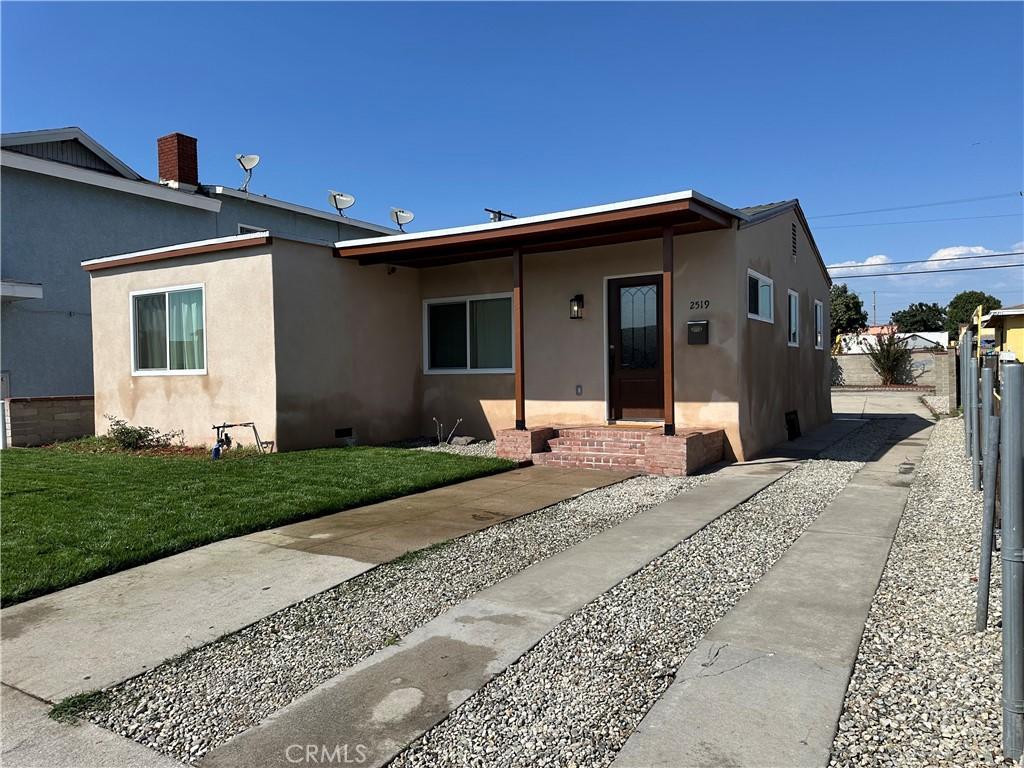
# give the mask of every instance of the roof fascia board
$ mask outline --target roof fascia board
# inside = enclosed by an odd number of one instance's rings
[[[569,219],[633,208],[640,208],[658,204],[688,200],[696,200],[717,211],[724,213],[744,221],[747,216],[714,200],[692,190],[685,191],[612,203],[507,220],[411,233],[398,234],[385,237],[340,241],[334,245],[339,250],[372,244],[379,245],[445,237],[453,235],[470,234],[516,228],[535,224]]]
[[[22,154],[8,150],[1,150],[0,155],[0,165],[63,179],[163,201],[219,213],[221,206],[221,202],[203,196],[174,190],[148,181],[136,181],[118,177],[108,174]]]
[[[0,281],[0,296],[6,299],[39,299],[43,298],[43,288],[42,284],[34,283],[28,283],[8,280]]]
[[[135,171],[81,129],[76,127],[22,132],[4,134],[0,142],[1,146],[18,146],[28,144],[56,141],[77,140],[119,172],[123,177],[133,180],[143,180],[142,176]]]
[[[81,261],[82,268],[87,271],[93,271],[149,261],[159,260],[191,255],[236,249],[273,243],[269,230],[172,245]]]
[[[244,193],[238,190],[221,186],[207,186],[206,188],[210,193],[243,200],[250,202],[279,208],[304,215],[310,216],[353,227],[366,229],[388,235],[396,234],[398,230],[352,218],[337,215],[300,205],[258,195]],[[380,238],[368,238],[375,241]]]

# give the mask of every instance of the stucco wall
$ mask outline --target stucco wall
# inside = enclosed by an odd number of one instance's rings
[[[790,212],[737,231],[740,347],[742,360],[741,377],[740,419],[745,458],[754,457],[787,438],[785,413],[796,409],[803,432],[831,419],[830,377],[831,367],[828,324],[829,312],[829,284],[794,213]],[[774,323],[747,319],[746,275],[748,267],[774,280]],[[797,291],[800,297],[799,347],[788,347],[788,288]],[[815,349],[813,302],[816,298],[823,303],[824,335],[822,349]],[[792,223],[797,223],[797,257],[793,260],[791,244]]]
[[[419,329],[418,273],[409,269],[396,269],[391,275],[385,266],[365,267],[338,259],[326,248],[275,239],[273,252],[274,304],[273,318],[277,353],[276,363],[278,430],[281,450],[340,444],[334,430],[352,427],[354,440],[364,443],[377,443],[419,435]]]
[[[92,394],[93,388],[89,282],[79,263],[84,260],[237,233],[239,223],[269,228],[274,234],[332,242],[347,238],[373,236],[374,232],[261,204],[255,194],[251,202],[218,195],[221,206],[219,213],[4,166],[2,170],[3,194],[0,198],[0,270],[4,279],[43,284],[43,299],[2,303],[0,368],[9,374],[11,396],[55,396]]]
[[[105,413],[120,417],[132,424],[153,426],[165,431],[182,430],[188,444],[210,444],[214,441],[213,423],[255,421],[263,440],[277,440],[274,305],[271,250],[267,245],[245,249],[141,264],[90,273],[93,305],[94,365],[96,373],[95,409],[97,433],[106,432]],[[196,283],[204,284],[207,349],[207,374],[132,376],[129,310],[130,291],[165,288]],[[253,438],[243,430],[234,430],[234,436],[249,444]]]
[[[648,241],[524,256],[524,293],[526,418],[529,425],[603,423],[607,417],[606,278],[661,271],[661,241]],[[676,418],[679,426],[725,426],[730,442],[738,441],[736,304],[734,231],[722,231],[677,237],[675,282]],[[429,374],[423,374],[421,431],[433,435],[435,417],[449,426],[462,417],[460,433],[484,437],[514,425],[513,376],[509,374]],[[420,270],[421,300],[511,291],[511,259],[504,259]],[[686,345],[686,321],[699,319],[710,320],[710,343],[704,347]],[[586,301],[583,320],[569,319],[568,300],[580,292]],[[707,309],[690,309],[691,301],[709,300]]]

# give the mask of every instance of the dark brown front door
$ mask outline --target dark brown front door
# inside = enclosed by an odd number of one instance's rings
[[[662,327],[661,323],[662,307],[661,275],[613,279],[608,282],[608,314],[610,419],[615,420],[646,419],[662,419],[663,415]]]

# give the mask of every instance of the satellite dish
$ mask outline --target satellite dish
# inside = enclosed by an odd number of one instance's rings
[[[248,185],[251,178],[253,169],[260,163],[260,156],[255,154],[246,155],[236,154],[236,159],[246,173],[245,179],[240,191],[248,192]]]
[[[414,217],[413,212],[404,209],[392,207],[390,214],[390,218],[399,228],[404,233],[404,225],[413,221]]]
[[[352,206],[356,201],[355,195],[329,190],[328,200],[336,209],[340,216],[344,216],[342,211]]]

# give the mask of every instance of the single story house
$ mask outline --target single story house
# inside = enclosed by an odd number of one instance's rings
[[[91,279],[97,430],[102,431],[104,413],[167,430],[182,429],[189,443],[210,443],[213,423],[251,421],[280,451],[359,441],[370,444],[435,433],[435,420],[468,436],[497,437],[503,455],[593,466],[628,465],[674,474],[720,458],[750,459],[797,432],[830,421],[829,277],[797,200],[735,210],[693,190],[579,209],[455,228],[340,241],[330,247],[279,236],[271,230],[127,253],[82,262]]]
[[[949,332],[923,332],[895,332],[896,337],[904,341],[907,348],[912,351],[924,350],[945,349],[949,344]],[[878,336],[893,333],[892,329],[878,333],[873,333],[869,330],[863,333],[852,333],[840,334],[838,341],[838,351],[843,354],[865,354],[876,346]]]
[[[995,348],[1001,359],[1024,362],[1024,304],[1021,304],[992,311],[981,318],[982,329],[991,329],[994,333]]]

